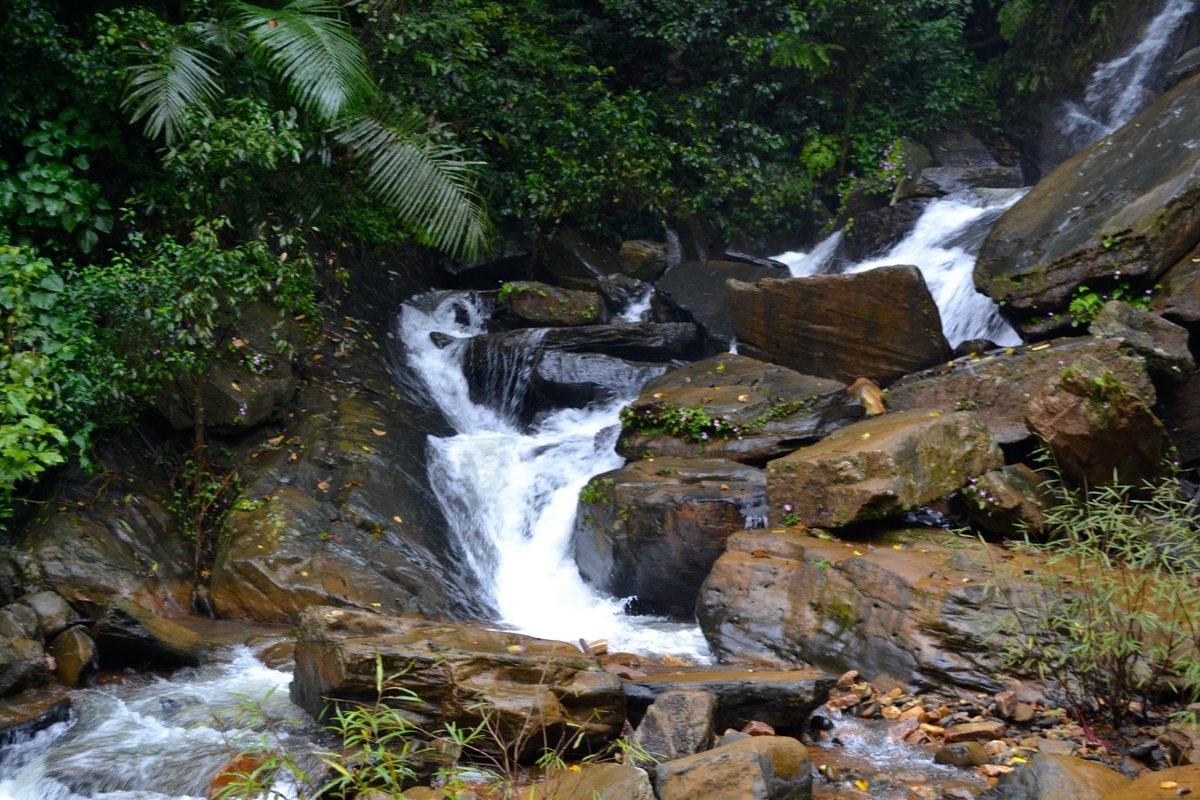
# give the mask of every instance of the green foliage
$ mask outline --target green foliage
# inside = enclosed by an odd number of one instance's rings
[[[1041,562],[1035,572],[1017,574],[1014,566],[997,565],[996,581],[1012,605],[1011,616],[1001,621],[1007,666],[1052,681],[1053,686],[1082,716],[1103,715],[1119,727],[1136,699],[1147,704],[1170,689],[1189,703],[1200,691],[1200,564],[1200,543],[1195,534],[1198,519],[1192,506],[1174,485],[1164,483],[1137,488],[1119,485],[1078,490],[1054,484],[1055,503],[1045,513],[1049,542],[1024,541],[1017,549]]]
[[[121,375],[116,358],[100,346],[94,320],[50,262],[28,248],[0,244],[0,475],[0,520],[13,514],[17,495],[48,468],[64,462],[71,453],[85,455],[99,409],[117,393]]]
[[[1121,301],[1140,309],[1148,309],[1152,300],[1152,290],[1134,288],[1128,281],[1120,280],[1106,289],[1098,290],[1085,285],[1079,286],[1072,296],[1068,308],[1074,326],[1086,325],[1093,321],[1107,303],[1114,300]]]

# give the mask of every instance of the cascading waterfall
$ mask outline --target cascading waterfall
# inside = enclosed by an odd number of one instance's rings
[[[466,340],[485,331],[486,302],[471,293],[435,293],[410,300],[399,314],[397,336],[405,345],[409,364],[457,432],[453,437],[429,437],[430,482],[467,561],[499,624],[537,636],[568,640],[605,638],[615,647],[643,652],[679,654],[701,659],[708,655],[703,639],[696,627],[624,614],[624,599],[601,597],[584,583],[574,562],[571,540],[579,491],[593,475],[624,464],[614,450],[620,406],[633,397],[624,397],[597,408],[556,410],[539,418],[529,430],[517,426],[514,416],[497,414],[490,406],[508,404],[510,393],[484,404],[474,402],[461,366]],[[521,387],[510,377],[496,383],[507,392],[520,394]],[[447,345],[445,336],[459,341]]]
[[[988,231],[1003,212],[1021,197],[1023,190],[974,189],[964,190],[931,201],[918,220],[912,232],[882,255],[854,264],[835,264],[834,258],[841,233],[836,233],[822,241],[809,253],[785,253],[774,257],[787,264],[793,277],[830,272],[859,272],[886,265],[911,264],[919,267],[941,314],[945,335],[952,345],[968,339],[985,338],[1002,345],[1019,344],[1020,337],[1000,316],[994,302],[974,290],[972,274],[975,256]]]
[[[1114,131],[1127,122],[1154,99],[1167,66],[1164,58],[1174,35],[1188,16],[1196,10],[1196,0],[1169,0],[1146,26],[1141,40],[1120,57],[1101,64],[1094,71],[1081,102],[1066,102],[1060,125],[1061,134],[1077,149]]]

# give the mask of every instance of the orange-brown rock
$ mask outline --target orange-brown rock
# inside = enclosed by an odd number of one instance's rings
[[[883,267],[862,273],[759,280],[752,284],[732,280],[727,287],[739,352],[807,374],[830,378],[848,383],[861,376],[884,382],[949,359],[950,350],[942,332],[940,314],[918,269],[910,266]]]
[[[699,754],[661,764],[656,768],[655,787],[658,800],[694,800],[701,798],[726,798],[730,800],[808,800],[811,796],[812,781],[810,760],[806,748],[797,740],[785,737],[756,736],[744,738]]]
[[[500,302],[505,311],[523,327],[568,327],[599,324],[604,321],[604,304],[602,296],[595,292],[565,289],[534,281],[511,281],[504,284],[500,291]]]
[[[1147,773],[1132,781],[1126,781],[1124,785],[1103,795],[1103,800],[1170,800],[1200,792],[1200,765],[1190,764]]]
[[[974,477],[1002,465],[1004,459],[982,420],[972,412],[946,413],[917,409],[877,416],[843,427],[818,443],[771,462],[767,465],[767,494],[770,522],[825,527],[839,527],[861,521],[892,516],[946,496]]]

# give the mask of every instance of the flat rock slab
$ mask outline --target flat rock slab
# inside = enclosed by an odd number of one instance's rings
[[[656,768],[655,787],[658,800],[697,800],[701,798],[728,800],[809,800],[812,795],[811,763],[806,748],[799,741],[787,737],[759,736],[738,740],[706,752],[661,764]]]
[[[584,764],[556,773],[550,778],[519,790],[518,800],[655,800],[647,772],[639,768],[615,763]],[[432,796],[440,800],[445,796],[440,793]]]
[[[755,670],[682,672],[654,675],[626,682],[624,686],[632,710],[642,707],[670,692],[701,690],[717,697],[716,727],[718,731],[728,728],[739,730],[750,721],[764,722],[781,731],[799,733],[803,731],[812,712],[826,702],[837,677],[819,670],[809,668],[789,670]]]
[[[719,659],[779,668],[802,663],[814,664],[836,675],[854,668],[870,679],[886,676],[907,685],[932,688],[952,684],[990,692],[1001,690],[1000,644],[987,645],[986,632],[1010,611],[1009,598],[989,588],[992,563],[1002,563],[1002,550],[980,545],[966,546],[953,534],[923,530],[900,530],[874,543],[839,541],[794,529],[777,528],[736,534],[704,583],[697,606],[697,617],[711,649]],[[1026,602],[1014,587],[1016,602]]]
[[[981,355],[961,357],[941,366],[901,378],[886,391],[886,403],[890,410],[933,408],[944,412],[972,410],[981,416],[998,444],[1011,444],[1030,439],[1031,433],[1025,421],[1024,410],[1029,401],[1049,382],[1063,371],[1082,361],[1094,359],[1146,398],[1148,403],[1154,403],[1154,388],[1146,373],[1144,362],[1118,340],[1076,336],[1035,345],[995,350]]]
[[[623,427],[617,451],[629,460],[661,456],[726,458],[757,465],[816,441],[864,415],[863,408],[841,382],[811,376],[741,355],[724,353],[675,369],[644,384],[639,397],[622,414]],[[697,420],[712,420],[712,424],[699,424]]]
[[[343,701],[372,704],[378,700],[377,658],[392,684],[415,693],[415,699],[395,696],[386,701],[431,731],[448,724],[475,725],[488,715],[501,737],[511,741],[518,731],[534,728],[526,755],[538,755],[547,741],[551,747],[580,733],[588,746],[598,746],[619,734],[625,718],[625,700],[619,680],[570,644],[469,626],[315,605],[302,612],[298,629],[295,676],[291,686],[291,699],[317,718],[327,718],[333,704]],[[478,745],[487,748],[499,745],[486,737]]]
[[[581,493],[574,534],[574,551],[579,570],[586,580],[601,591],[620,597],[633,597],[633,607],[639,612],[691,618],[697,592],[712,564],[724,550],[726,538],[766,515],[766,479],[762,470],[725,459],[656,458],[634,462],[592,478]]]
[[[1148,773],[1104,795],[1102,800],[1166,800],[1190,795],[1200,791],[1200,765],[1184,765]]]
[[[1200,240],[1200,148],[1195,147],[1195,119],[1200,113],[1200,76],[1193,76],[1168,91],[1122,128],[1080,151],[1047,176],[1000,218],[982,245],[975,267],[975,287],[1002,304],[1002,311],[1020,329],[1051,312],[1065,310],[1075,289],[1085,283],[1130,280],[1151,284]]]
[[[890,517],[945,496],[963,486],[971,478],[1003,465],[1003,458],[981,417],[971,412],[948,413],[917,409],[880,415],[842,428],[818,443],[767,464],[767,493],[770,522],[825,527],[839,527],[860,521]]]
[[[728,284],[730,306],[740,351],[752,357],[789,367],[799,372],[849,383],[862,376],[882,383],[947,360],[951,352],[943,334],[939,311],[918,268],[911,266],[882,267],[861,273],[758,280],[754,284],[732,281]]]

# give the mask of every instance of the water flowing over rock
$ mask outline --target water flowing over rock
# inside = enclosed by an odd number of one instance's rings
[[[765,477],[761,470],[724,459],[657,459],[632,462],[623,467],[594,477],[581,494],[574,535],[576,561],[584,578],[603,593],[631,597],[631,605],[639,612],[684,617],[691,615],[697,590],[731,534],[746,527],[748,519],[761,519],[765,511]]]
[[[655,787],[658,800],[695,800],[699,798],[727,798],[731,800],[809,800],[812,795],[811,765],[807,750],[799,741],[786,737],[761,736],[742,739],[696,755],[661,764],[656,768]]]
[[[183,666],[198,666],[207,658],[207,649],[200,636],[179,624],[159,616],[126,598],[117,597],[112,600],[96,624],[95,637],[103,665],[107,667],[136,666],[147,664],[172,668]]]
[[[623,414],[624,425],[617,447],[620,454],[631,460],[654,456],[726,458],[757,465],[814,442],[864,415],[863,404],[847,393],[845,383],[807,375],[736,354],[721,354],[680,367],[644,384],[638,397]],[[698,410],[717,423],[710,431],[671,432],[676,413],[681,424]]]
[[[857,522],[896,515],[945,496],[963,486],[968,479],[1003,465],[1003,458],[982,419],[972,412],[946,413],[916,409],[873,417],[838,430],[822,441],[767,464],[767,488],[770,522],[826,527],[840,527]]]
[[[948,359],[950,350],[941,329],[941,317],[918,268],[899,266],[879,268],[856,274],[810,276],[802,278],[760,280],[753,284],[734,281],[729,284],[730,306],[740,351],[751,357],[785,366],[804,374],[829,378],[847,383],[861,376],[888,382],[908,373]]]
[[[883,676],[916,686],[935,687],[948,683],[993,692],[1002,688],[997,646],[984,646],[984,634],[1008,605],[1008,597],[987,588],[990,558],[1001,560],[1000,550],[961,549],[952,534],[915,530],[898,532],[872,542],[840,542],[794,529],[741,532],[733,537],[702,587],[696,614],[714,653],[722,660],[747,661],[775,667],[808,662],[838,674],[853,668],[874,679]]]
[[[1039,183],[999,219],[980,250],[975,272],[975,286],[1001,304],[1004,315],[1021,331],[1046,331],[1047,313],[1064,311],[1077,288],[1084,284],[1107,285],[1130,280],[1147,287],[1200,241],[1200,145],[1192,122],[1200,111],[1200,75],[1181,83],[1116,132],[1079,152]],[[1063,316],[1057,326],[1067,324]]]
[[[328,718],[331,705],[340,701],[375,703],[378,698],[377,659],[381,660],[383,673],[414,693],[417,699],[391,698],[387,701],[430,731],[450,723],[472,725],[488,715],[503,738],[516,745],[515,734],[526,731],[524,756],[541,754],[544,743],[565,743],[581,733],[586,746],[595,747],[618,735],[625,719],[625,702],[619,681],[570,644],[474,627],[316,605],[302,613],[298,630],[295,677],[291,689],[292,700],[318,718]],[[495,750],[501,742],[483,740],[478,746]]]
[[[1120,341],[1081,337],[1056,340],[1038,345],[992,351],[982,355],[959,358],[946,365],[904,377],[889,388],[886,397],[887,407],[895,410],[931,408],[945,412],[971,410],[981,416],[995,440],[1003,445],[1021,442],[1032,436],[1024,417],[1025,405],[1062,371],[1081,363],[1097,362],[1152,404],[1155,398],[1154,388],[1146,373],[1144,361],[1135,355]]]

